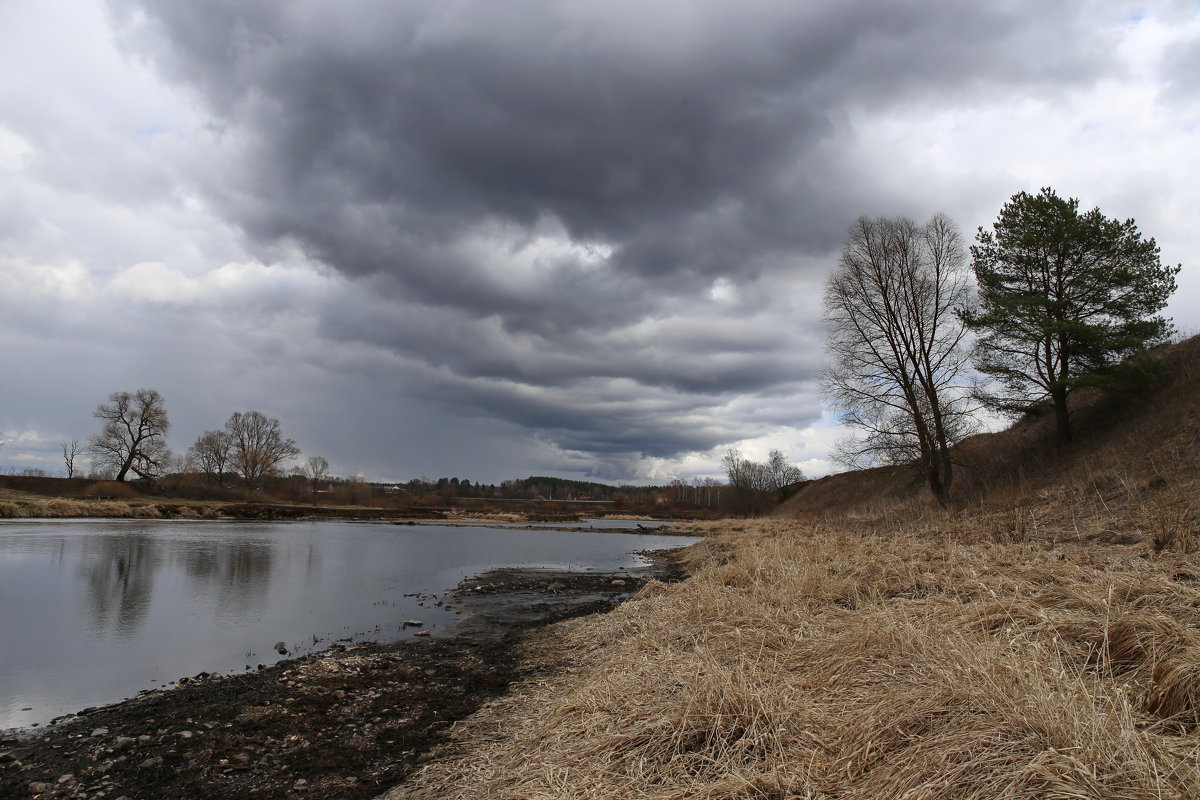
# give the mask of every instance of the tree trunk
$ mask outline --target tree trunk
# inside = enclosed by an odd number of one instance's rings
[[[928,484],[930,489],[940,506],[944,508],[948,506],[949,502],[949,491],[950,475],[944,475],[936,462],[931,460],[927,464],[926,472]],[[948,464],[946,469],[949,470]]]
[[[134,457],[134,452],[131,451],[129,456],[122,465],[115,479],[119,482],[123,482],[126,480],[127,474],[131,468]]]
[[[1073,438],[1072,433],[1067,402],[1068,394],[1065,388],[1051,389],[1051,396],[1054,407],[1056,422],[1056,444],[1060,447],[1070,444]]]

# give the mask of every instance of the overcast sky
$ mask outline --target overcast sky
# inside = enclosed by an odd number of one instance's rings
[[[155,387],[166,397],[176,451],[238,410],[275,416],[307,455],[325,455],[336,473],[394,480],[447,475],[488,482],[534,474],[644,481],[718,474],[720,454],[732,445],[757,458],[778,447],[812,476],[831,471],[828,452],[838,434],[814,389],[824,341],[819,311],[821,287],[856,216],[950,214],[969,239],[1015,192],[1049,186],[1113,217],[1131,217],[1160,244],[1164,262],[1185,264],[1170,313],[1183,331],[1200,331],[1200,10],[1195,2],[742,2],[279,0],[8,0],[0,3],[0,440],[0,468],[62,470],[58,441],[96,432],[92,411],[113,391]]]

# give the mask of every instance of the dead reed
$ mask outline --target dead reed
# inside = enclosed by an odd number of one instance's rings
[[[18,495],[11,499],[0,502],[0,519],[29,518],[120,518],[136,516],[139,507],[120,501],[84,500],[64,498],[46,498],[27,495]]]
[[[969,537],[943,520],[929,519],[912,530],[896,525],[880,530],[781,520],[698,525],[711,536],[690,553],[695,577],[679,585],[654,584],[610,614],[563,624],[532,645],[531,656],[560,666],[477,715],[457,731],[458,741],[411,783],[392,792],[390,798],[1176,798],[1200,797],[1200,564],[1193,555],[1122,546],[998,537],[986,528]]]

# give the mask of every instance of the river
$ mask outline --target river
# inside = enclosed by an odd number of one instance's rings
[[[465,578],[496,567],[519,566],[577,570],[618,571],[646,563],[635,551],[685,546],[694,539],[646,534],[338,522],[185,522],[69,520],[0,522],[0,730],[45,723],[57,716],[116,701],[199,672],[232,673],[285,658],[274,647],[280,641],[291,656],[322,649],[334,640],[391,640],[414,633],[404,622],[414,618],[436,634],[455,619],[436,599]]]

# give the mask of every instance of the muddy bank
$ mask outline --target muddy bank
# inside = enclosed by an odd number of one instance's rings
[[[496,570],[466,581],[444,598],[462,617],[448,635],[422,636],[418,625],[411,640],[391,644],[335,645],[324,652],[279,663],[252,673],[180,679],[177,688],[153,691],[118,704],[84,712],[25,737],[0,740],[0,796],[62,798],[343,798],[374,797],[405,779],[442,740],[444,731],[517,680],[530,677],[536,668],[520,662],[517,647],[528,629],[581,614],[606,611],[638,590],[648,579],[679,580],[683,574],[672,558],[663,555],[650,567],[613,573],[571,573],[510,569]]]
[[[426,508],[358,508],[271,504],[259,503],[240,503],[221,506],[216,511],[220,518],[242,520],[384,520],[442,520],[446,518],[446,510]]]

